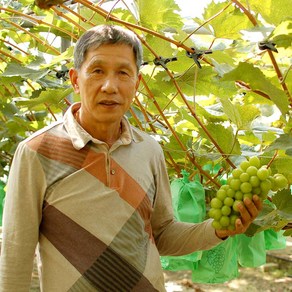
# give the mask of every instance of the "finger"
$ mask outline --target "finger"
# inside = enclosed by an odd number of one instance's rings
[[[253,201],[255,205],[259,212],[260,211],[261,211],[263,207],[263,205],[262,200],[258,197],[260,196],[254,195],[253,197]]]
[[[243,223],[241,219],[238,218],[235,222],[235,234],[240,234],[245,232],[246,228]]]
[[[238,207],[238,211],[239,210],[242,223],[243,224],[245,224],[252,220],[252,215],[249,211],[248,208],[252,208],[250,206],[250,204],[253,204],[250,199],[246,198],[244,201],[244,204],[240,204]],[[257,208],[255,207],[254,207],[255,209]]]
[[[258,211],[257,207],[253,201],[248,198],[245,198],[244,203],[245,208],[243,210],[244,214],[245,212],[245,217],[247,220],[252,219],[252,220],[256,218],[259,212],[259,209]]]

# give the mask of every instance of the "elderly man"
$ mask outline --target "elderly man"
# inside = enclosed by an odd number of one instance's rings
[[[169,182],[162,149],[153,138],[130,125],[124,115],[129,108],[138,88],[140,77],[139,69],[142,58],[142,47],[140,41],[133,33],[118,26],[102,25],[93,28],[84,33],[75,46],[74,57],[75,66],[69,73],[72,85],[76,93],[80,95],[81,102],[73,104],[65,114],[63,120],[36,133],[21,143],[16,151],[9,178],[4,216],[3,240],[0,270],[0,291],[14,292],[29,291],[35,248],[38,252],[41,290],[46,292],[83,291],[165,291],[163,275],[159,255],[181,255],[213,247],[229,236],[244,232],[263,207],[257,195],[253,200],[248,199],[239,207],[242,218],[237,220],[235,231],[213,230],[210,219],[200,224],[176,222],[173,217]]]

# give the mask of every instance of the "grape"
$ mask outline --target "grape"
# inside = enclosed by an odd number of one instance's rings
[[[249,181],[253,188],[254,187],[258,187],[260,184],[260,179],[255,175],[254,175],[250,177]]]
[[[223,215],[220,219],[219,222],[222,226],[223,227],[228,227],[230,223],[230,218],[227,216]]]
[[[221,200],[215,197],[215,199],[214,197],[211,201],[211,207],[216,209],[220,209],[221,208],[223,204]]]
[[[240,189],[241,180],[237,178],[233,178],[230,182],[230,186],[234,191],[235,189],[235,191]]]
[[[235,230],[235,222],[237,218],[240,218],[239,205],[244,203],[245,198],[253,199],[253,195],[258,195],[262,201],[266,198],[270,191],[276,192],[280,189],[287,187],[289,183],[287,178],[282,174],[274,174],[272,177],[272,170],[265,165],[261,165],[261,161],[258,157],[254,156],[247,161],[241,162],[239,168],[232,170],[231,174],[227,179],[226,184],[221,186],[216,195],[211,201],[211,207],[208,213],[210,218],[213,218],[212,226],[216,229]]]
[[[258,168],[257,168],[254,166],[249,166],[246,171],[247,174],[249,174],[249,176],[256,176],[257,174]]]
[[[228,188],[227,195],[227,196],[232,198],[233,196],[234,198],[235,192],[234,190],[230,188],[229,190]]]
[[[257,175],[260,180],[266,180],[269,176],[269,170],[267,168],[263,167],[262,166],[259,170],[258,168]]]
[[[237,191],[235,194],[234,198],[237,200],[242,200],[243,198],[243,193],[241,191]]]
[[[256,195],[260,195],[262,191],[260,187],[256,187],[252,189],[252,193]]]
[[[233,205],[234,199],[230,197],[226,197],[224,200],[224,205],[231,207]]]
[[[212,226],[217,230],[218,230],[222,229],[222,226],[219,221],[215,220],[212,222]]]
[[[219,221],[222,215],[221,209],[218,209],[212,208],[208,211],[210,212],[208,213],[211,218],[213,218],[218,221],[218,219]]]
[[[240,187],[240,190],[244,193],[250,193],[252,190],[252,185],[248,182],[243,182]]]
[[[226,190],[225,190],[221,188],[217,191],[217,193],[216,197],[220,199],[221,201],[225,201],[223,200],[227,197],[227,193]]]
[[[250,177],[248,173],[245,172],[241,174],[239,179],[240,179],[241,182],[248,182]]]
[[[228,216],[231,212],[231,208],[229,206],[225,205],[221,208],[221,212],[223,216]]]
[[[223,185],[219,188],[225,190],[227,191],[230,187],[229,186],[229,185]]]
[[[250,163],[248,161],[244,161],[240,163],[240,167],[244,172],[250,165]]]
[[[271,181],[267,179],[265,180],[260,183],[260,187],[262,191],[262,193],[267,194],[270,190],[272,186],[271,182],[269,182]]]
[[[237,168],[233,170],[232,173],[233,178],[239,178],[240,176],[243,172],[243,170],[238,168]]]
[[[286,177],[284,175],[280,174],[276,174],[274,177],[274,181],[275,185],[278,189],[282,189],[286,187],[287,187],[288,183],[288,181]]]
[[[259,158],[256,156],[252,156],[254,157],[250,157],[249,160],[250,165],[256,167],[257,169],[261,167],[261,163]]]

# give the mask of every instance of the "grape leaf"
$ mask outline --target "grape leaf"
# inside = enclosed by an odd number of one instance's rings
[[[223,81],[238,80],[244,81],[245,83],[249,85],[250,89],[254,91],[259,91],[267,94],[270,98],[280,110],[285,115],[288,110],[288,100],[286,94],[274,85],[272,83],[263,73],[260,69],[251,64],[244,62],[240,62],[237,68],[225,74],[222,79]]]
[[[277,47],[282,47],[287,48],[291,47],[292,43],[292,33],[291,20],[285,20],[287,21],[283,21],[278,27],[276,27],[269,38],[271,39],[276,43]]]
[[[278,209],[278,213],[284,218],[292,222],[292,196],[291,191],[287,189],[285,189],[278,191],[273,197],[273,202],[277,208]]]
[[[250,127],[250,125],[254,119],[258,116],[259,116],[260,112],[255,106],[251,105],[246,105],[243,107],[237,104],[234,105],[229,99],[225,99],[221,98],[222,106],[223,104],[223,109],[226,114],[235,125],[237,126],[238,130],[248,130]]]
[[[266,150],[267,151],[279,150],[279,149],[288,151],[289,153],[292,149],[292,135],[286,134],[282,134],[284,135],[280,135],[280,137],[275,140]]]
[[[11,77],[15,77],[19,78],[19,77],[32,80],[36,80],[41,78],[45,76],[49,73],[49,69],[35,70],[29,68],[16,63],[10,63],[7,67],[5,71],[2,76]]]
[[[291,13],[292,5],[291,0],[266,0],[265,2],[265,6],[261,1],[255,0],[249,0],[249,6],[253,9],[259,12],[259,14],[269,23],[278,25],[277,24],[283,19],[291,17]]]
[[[65,89],[49,89],[45,91],[42,91],[38,98],[31,99],[18,101],[17,104],[19,106],[25,106],[29,108],[30,109],[34,108],[37,106],[47,103],[49,104],[59,102],[70,94],[73,90],[72,88],[69,88]]]
[[[240,146],[237,139],[234,135],[233,130],[231,127],[225,127],[219,124],[211,123],[206,126],[206,128],[210,134],[212,136],[223,152],[223,153],[228,154],[232,153],[233,154],[239,154],[241,153]],[[208,138],[206,134],[201,129],[200,131],[202,136]]]
[[[257,233],[271,228],[275,230],[275,231],[279,231],[291,221],[292,211],[290,211],[290,214],[282,211],[278,209],[276,204],[273,204],[268,201],[267,201],[263,203],[263,209],[259,215],[253,222],[249,227],[245,233],[248,236],[252,236]],[[278,192],[279,194],[274,195],[273,198],[273,203],[276,195],[276,201],[281,200],[282,193]],[[287,199],[292,200],[289,197],[285,199]]]

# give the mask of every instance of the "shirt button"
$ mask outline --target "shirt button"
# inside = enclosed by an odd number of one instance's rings
[[[113,169],[109,172],[113,175],[115,174],[115,170]]]

